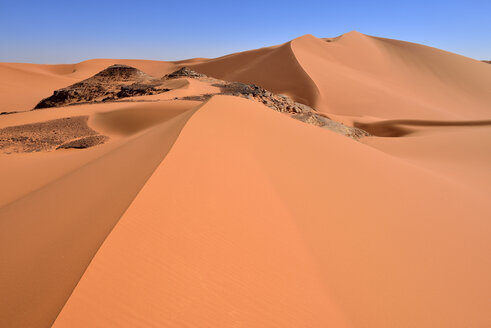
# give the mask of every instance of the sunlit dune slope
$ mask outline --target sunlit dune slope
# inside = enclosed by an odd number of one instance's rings
[[[148,326],[189,327],[227,327],[238,325],[261,327],[464,327],[485,327],[491,323],[487,312],[491,266],[488,255],[491,211],[483,194],[462,189],[459,185],[425,169],[408,163],[336,134],[294,121],[252,102],[232,97],[214,97],[189,120],[172,149],[133,202],[99,251],[58,317],[54,327],[134,327],[143,322]]]
[[[299,61],[307,73],[316,83],[321,92],[320,109],[338,114],[354,116],[373,116],[384,118],[452,119],[481,119],[490,117],[489,110],[491,106],[491,68],[478,61],[430,47],[401,41],[371,37],[357,32],[350,32],[329,43],[311,36],[305,36],[293,41],[293,49]]]

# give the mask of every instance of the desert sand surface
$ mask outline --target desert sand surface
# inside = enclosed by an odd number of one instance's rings
[[[199,58],[173,62],[134,60],[93,59],[76,64],[52,65],[0,63],[0,262],[0,327],[314,327],[379,328],[490,327],[489,303],[491,288],[491,65],[424,45],[369,36],[354,31],[331,39],[306,35],[283,44],[212,59]]]

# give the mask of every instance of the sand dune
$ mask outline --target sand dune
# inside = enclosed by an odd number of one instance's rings
[[[308,34],[281,45],[210,59],[199,58],[173,62],[99,59],[64,65],[0,63],[0,112],[11,113],[0,116],[0,254],[0,289],[0,327],[388,327],[488,327],[491,266],[490,222],[491,65],[430,47],[351,32],[338,37],[322,39]],[[34,106],[55,91],[86,79],[114,64],[131,66],[162,82],[163,93],[35,110]],[[267,99],[231,91],[223,97],[223,80],[256,84],[276,94],[285,94],[326,120],[330,118],[366,130],[372,135],[358,140],[292,118],[295,113],[280,112]],[[57,149],[62,145],[95,135],[106,139],[85,149]],[[182,76],[172,79],[160,78],[184,66],[211,77],[204,79]]]
[[[294,40],[293,49],[306,71],[316,83],[321,92],[321,100],[319,108],[327,112],[351,116],[372,116],[384,118],[453,119],[478,119],[489,118],[489,109],[491,102],[490,75],[491,68],[475,60],[428,47],[400,41],[370,37],[357,32],[350,32],[329,43],[311,36],[307,36]]]
[[[282,45],[244,52],[206,61],[200,63],[189,65],[193,69],[206,75],[230,81],[237,81],[247,83],[255,83],[275,93],[286,94],[290,96],[299,102],[309,105],[315,105],[319,93],[314,82],[301,67],[291,48],[291,41]]]
[[[186,111],[181,114],[159,124],[152,131],[144,131],[118,143],[110,144],[104,153],[100,153],[89,162],[81,165],[32,192],[0,208],[0,246],[2,262],[8,269],[0,273],[0,281],[10,283],[2,288],[3,292],[10,297],[2,298],[1,305],[2,312],[0,326],[47,326],[53,321],[78,281],[99,246],[155,168],[169,150],[186,120],[193,112]],[[140,111],[146,108],[136,108]]]
[[[381,137],[397,137],[406,136],[410,134],[413,134],[419,130],[440,130],[436,128],[453,127],[470,127],[491,126],[491,120],[463,121],[440,121],[418,120],[388,120],[384,121],[379,121],[367,123],[360,123],[356,122],[355,126],[362,128],[370,133],[370,134]]]
[[[85,79],[93,75],[107,67],[114,64],[120,64],[133,66],[151,75],[160,76],[171,72],[175,69],[176,64],[169,62],[138,60],[98,59],[85,61],[77,64],[51,65],[28,64],[16,63],[0,63],[0,93],[2,97],[0,104],[0,113],[5,112],[24,111],[32,109],[41,99],[50,96],[54,90],[62,88]]]
[[[478,61],[429,47],[401,41],[372,37],[354,31],[328,41],[310,35],[306,35],[279,46],[235,54],[193,65],[193,68],[208,75],[225,79],[259,84],[275,92],[289,94],[298,101],[308,104],[326,113],[350,116],[373,116],[388,119],[404,118],[433,119],[478,119],[489,118],[489,108],[491,104],[490,74],[491,68]]]
[[[484,258],[488,244],[489,226],[483,219],[491,215],[482,195],[470,193],[435,175],[340,136],[295,122],[246,101],[226,98],[212,98],[188,123],[172,150],[137,197],[98,253],[58,318],[55,327],[118,326],[134,326],[143,321],[149,326],[185,326],[228,327],[239,323],[246,326],[277,327],[320,326],[388,327],[481,326],[490,321],[484,316],[487,300],[474,297],[491,292],[480,283],[491,272],[488,264],[476,260]],[[472,257],[473,272],[460,266]],[[480,216],[468,217],[468,208],[473,208]],[[271,125],[275,125],[275,135],[271,134]]]
[[[412,163],[420,167],[424,167],[448,179],[458,183],[470,192],[481,191],[484,196],[488,196],[491,183],[491,171],[489,165],[491,158],[491,152],[487,150],[491,140],[489,124],[484,126],[441,126],[437,128],[424,129],[413,133],[411,137],[403,138],[378,138],[372,137],[364,139],[363,142],[371,146]]]

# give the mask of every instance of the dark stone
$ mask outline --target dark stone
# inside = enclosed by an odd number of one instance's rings
[[[117,64],[108,67],[91,77],[87,79],[64,88],[54,91],[53,95],[40,101],[33,109],[38,109],[63,106],[80,103],[102,102],[111,101],[120,98],[159,93],[169,91],[169,89],[158,89],[157,87],[164,82],[130,66]]]
[[[92,135],[94,136],[89,136],[68,142],[57,147],[56,149],[68,149],[72,148],[77,149],[83,149],[95,146],[104,143],[108,138],[107,136],[99,135]]]
[[[172,73],[168,74],[163,77],[163,79],[170,79],[186,77],[189,78],[195,78],[206,77],[206,75],[199,73],[196,72],[192,70],[187,67],[183,67],[178,70]]]

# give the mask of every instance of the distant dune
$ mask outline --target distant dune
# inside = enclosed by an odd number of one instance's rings
[[[173,62],[97,59],[66,65],[0,63],[0,264],[0,327],[314,327],[379,328],[490,327],[491,219],[491,65],[423,45],[369,36],[354,31],[337,37],[320,39],[309,34],[280,45],[209,59],[199,58]]]

